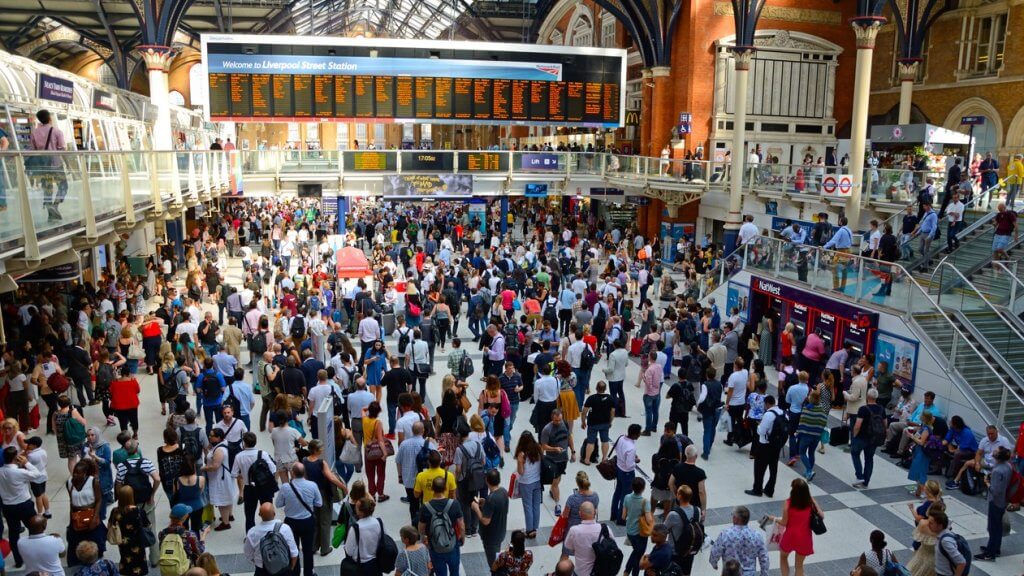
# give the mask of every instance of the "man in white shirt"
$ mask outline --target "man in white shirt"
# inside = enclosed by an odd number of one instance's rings
[[[354,434],[357,445],[362,445],[363,441],[362,419],[361,417],[363,409],[376,400],[373,394],[367,390],[365,377],[358,376],[355,383],[356,391],[351,393],[347,399],[353,434]]]
[[[35,503],[30,486],[34,482],[41,482],[45,480],[45,471],[40,471],[21,454],[16,446],[9,446],[3,450],[4,465],[0,470],[0,498],[2,498],[2,512],[7,524],[11,548],[15,555],[15,563],[19,566],[23,563],[18,547],[18,541],[22,525],[29,526],[29,521],[36,514]]]
[[[636,466],[638,462],[636,443],[642,433],[642,428],[640,424],[631,424],[627,430],[627,434],[621,436],[615,441],[613,448],[616,458],[616,479],[614,492],[611,504],[611,519],[621,526],[625,525],[621,514],[626,495],[632,492],[632,483],[635,476]]]
[[[383,340],[380,325],[374,316],[372,309],[366,311],[366,314],[358,324],[358,336],[360,340],[361,350],[361,360],[365,358],[367,352],[376,340]]]
[[[1013,443],[998,431],[997,426],[989,425],[986,429],[986,437],[979,441],[977,451],[974,459],[966,461],[952,481],[946,484],[951,489],[958,488],[963,474],[969,469],[978,472],[994,468],[997,463],[994,454],[1000,448],[1005,448],[1012,453],[1015,448]]]
[[[263,459],[267,464],[272,475],[277,473],[277,467],[271,455],[255,448],[257,439],[255,433],[247,432],[242,435],[243,450],[235,457],[231,472],[232,477],[236,478],[238,485],[239,492],[243,495],[246,529],[251,530],[254,525],[254,517],[258,506],[272,502],[275,490],[250,484],[249,471],[251,466],[259,459]]]
[[[743,416],[746,406],[746,399],[747,387],[749,376],[748,370],[744,368],[744,362],[742,358],[736,357],[733,363],[733,370],[726,380],[727,408],[728,414],[734,424],[738,424],[743,422]],[[734,432],[730,432],[727,436],[725,444],[732,446],[734,439]],[[737,426],[733,425],[733,430],[737,429]]]
[[[195,344],[198,330],[198,326],[188,312],[184,312],[185,320],[176,327],[175,332],[175,336],[180,336],[182,334],[188,334],[191,342]]]
[[[579,507],[580,523],[570,528],[566,535],[563,548],[562,560],[567,560],[571,554],[575,560],[575,569],[572,573],[578,576],[592,576],[597,558],[593,546],[600,538],[605,525],[596,522],[596,510],[592,502],[585,502]]]
[[[965,207],[959,198],[959,192],[953,188],[949,193],[952,195],[949,204],[946,209],[946,215],[948,220],[947,235],[947,248],[946,252],[948,253],[959,247],[960,242],[957,236],[963,227],[963,218]]]
[[[61,556],[66,552],[66,543],[58,536],[44,533],[47,527],[47,519],[40,515],[30,517],[27,524],[29,537],[18,542],[15,535],[11,539],[11,546],[15,559],[15,570],[24,567],[25,573],[47,574],[49,576],[64,576],[65,573],[61,564]]]
[[[764,400],[766,410],[762,419],[757,428],[757,438],[752,449],[754,456],[754,489],[744,491],[747,495],[773,497],[775,488],[779,456],[780,452],[785,441],[777,444],[772,442],[770,437],[775,425],[783,426],[788,431],[788,422],[783,411],[775,405],[775,398],[771,395],[767,395]],[[769,477],[767,483],[764,482],[764,475],[767,470]]]
[[[740,245],[745,245],[753,242],[759,235],[759,229],[753,222],[753,215],[746,215],[743,219],[744,222],[741,226],[738,233]]]
[[[243,547],[244,556],[255,566],[256,576],[266,576],[267,574],[262,565],[262,556],[259,551],[262,539],[269,533],[278,530],[280,534],[288,544],[291,567],[294,572],[298,559],[298,549],[292,529],[286,523],[275,520],[276,512],[273,503],[267,502],[260,505],[259,510],[260,522],[249,528],[245,537]]]
[[[547,363],[539,366],[539,376],[534,383],[534,398],[536,403],[530,419],[538,436],[545,425],[549,424],[551,412],[555,409],[559,394],[559,383],[551,374],[551,364]]]

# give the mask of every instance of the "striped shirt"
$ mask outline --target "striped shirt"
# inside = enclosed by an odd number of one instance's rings
[[[802,411],[797,429],[797,434],[817,437],[822,434],[828,422],[828,414],[820,406],[820,404],[805,404]]]

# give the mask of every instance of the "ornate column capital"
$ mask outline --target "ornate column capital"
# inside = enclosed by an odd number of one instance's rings
[[[666,77],[670,76],[671,71],[671,67],[667,66],[657,66],[650,68],[651,76],[656,78],[659,77]]]
[[[172,47],[155,45],[141,45],[136,48],[136,52],[142,57],[146,64],[148,71],[156,70],[168,72],[172,61],[178,55],[178,51]]]
[[[642,68],[641,71],[642,78],[647,79],[651,78],[653,75],[653,69],[649,68]]]
[[[732,51],[734,57],[735,67],[736,70],[750,70],[750,64],[753,58],[754,50],[749,48],[741,49],[734,49]]]
[[[877,36],[880,29],[885,20],[874,19],[872,20],[855,20],[851,22],[856,38],[856,45],[858,49],[874,49]]]
[[[901,60],[897,62],[900,81],[903,82],[912,82],[916,80],[917,76],[917,72],[920,65],[920,60]]]

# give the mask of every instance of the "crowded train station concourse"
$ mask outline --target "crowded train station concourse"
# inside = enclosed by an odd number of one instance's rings
[[[1017,201],[1024,178],[1024,63],[1018,31],[1024,30],[1024,3],[1006,0],[0,0],[0,573],[12,576],[481,576],[1019,576],[1024,570],[1024,277]]]

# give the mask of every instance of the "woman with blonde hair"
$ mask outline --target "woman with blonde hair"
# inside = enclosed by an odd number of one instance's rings
[[[559,360],[555,365],[559,387],[559,395],[555,406],[562,411],[562,415],[570,433],[573,431],[575,421],[579,419],[580,415],[580,408],[576,393],[576,387],[577,379],[571,366],[566,360]]]
[[[912,576],[932,576],[936,574],[935,567],[936,546],[938,534],[931,531],[929,517],[936,514],[944,514],[946,509],[943,502],[935,502],[929,508],[924,518],[916,521],[912,536],[916,548],[911,558],[905,566]]]
[[[600,496],[591,488],[591,483],[588,475],[586,471],[580,470],[576,475],[575,479],[577,487],[574,491],[567,499],[564,507],[561,516],[567,519],[569,528],[582,522],[579,512],[580,506],[586,502],[590,502],[597,511],[600,500]]]
[[[10,446],[16,447],[19,452],[24,452],[26,448],[25,435],[20,430],[19,422],[13,418],[5,418],[0,425],[0,430],[2,430],[2,444],[0,444],[0,448],[6,448]]]

